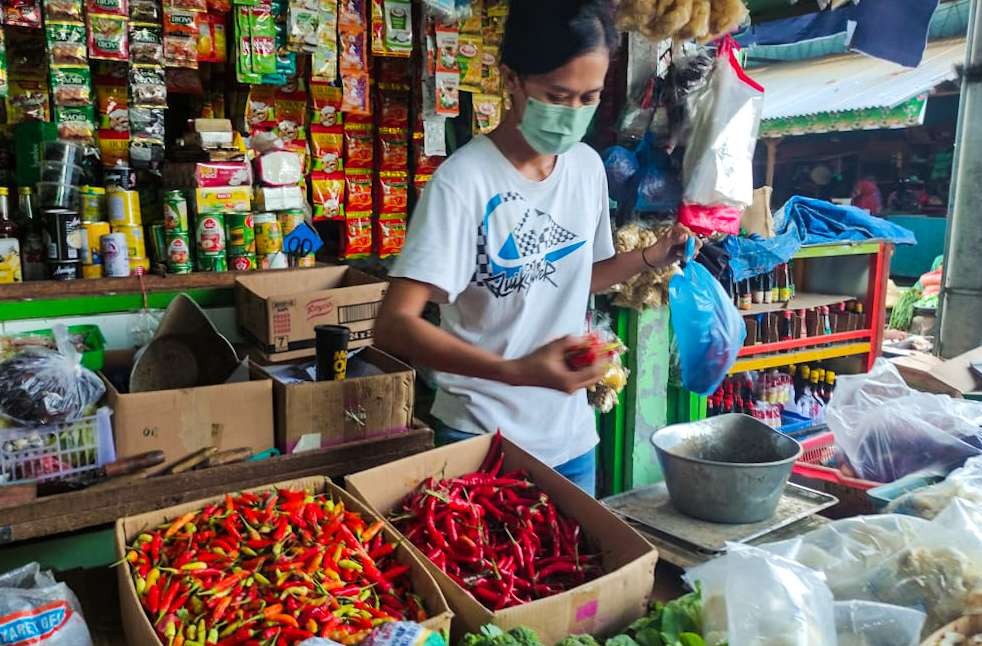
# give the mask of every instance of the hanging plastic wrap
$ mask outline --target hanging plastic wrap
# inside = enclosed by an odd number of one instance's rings
[[[839,646],[917,646],[920,642],[920,637],[925,620],[925,614],[917,610],[886,604],[864,601],[847,601],[834,603],[836,630]]]
[[[753,159],[763,107],[764,88],[749,77],[740,65],[735,54],[736,43],[728,37],[722,40],[718,49],[716,61],[708,82],[689,96],[690,129],[683,169],[683,204],[679,213],[679,221],[697,233],[706,235],[716,232],[739,234],[741,212],[753,202]]]
[[[82,356],[74,346],[65,326],[58,324],[53,330],[58,351],[40,347],[28,347],[18,354],[0,363],[0,416],[20,425],[43,425],[75,420],[89,413],[105,393],[105,386],[96,374],[81,365]]]
[[[905,514],[933,520],[952,500],[959,499],[975,504],[982,505],[982,456],[967,459],[964,466],[952,472],[941,482],[911,491],[892,501],[886,508],[886,512]]]
[[[686,248],[686,263],[681,274],[674,276],[669,283],[671,322],[677,343],[682,383],[689,391],[706,396],[716,391],[732,366],[746,337],[746,329],[744,321],[729,295],[704,266],[692,260],[695,249],[695,240],[690,238]]]
[[[841,447],[858,477],[887,484],[916,471],[929,470],[944,474],[970,457],[982,454],[982,403],[915,391],[908,386],[892,363],[879,358],[869,374],[840,377],[835,396],[826,410],[827,423],[835,435],[836,444]]]

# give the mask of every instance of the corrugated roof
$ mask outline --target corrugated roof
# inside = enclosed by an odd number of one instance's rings
[[[891,108],[928,91],[945,81],[956,78],[955,65],[965,62],[965,39],[954,39],[929,43],[920,66],[915,69],[905,68],[890,62],[858,54],[851,54],[823,59],[770,65],[750,70],[751,76],[765,87],[763,115],[764,120],[875,108]]]

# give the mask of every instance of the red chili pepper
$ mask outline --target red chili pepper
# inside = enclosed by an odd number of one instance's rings
[[[157,614],[160,604],[160,584],[154,584],[148,589],[144,598],[146,607],[149,613],[153,614]]]

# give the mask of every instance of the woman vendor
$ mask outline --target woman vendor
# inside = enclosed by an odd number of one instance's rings
[[[566,354],[583,343],[589,297],[646,270],[677,262],[690,233],[681,225],[645,250],[615,254],[609,217],[606,173],[597,152],[581,142],[597,110],[610,60],[619,39],[610,0],[512,0],[501,52],[501,72],[506,90],[502,123],[490,136],[478,136],[454,153],[437,171],[414,212],[405,247],[391,274],[392,282],[376,324],[377,345],[434,372],[437,393],[432,413],[439,421],[438,442],[454,441],[497,430],[588,492],[595,493],[595,416],[587,401],[585,388],[599,381],[606,368],[601,364],[573,371],[566,363]],[[439,328],[421,316],[428,301],[442,304]]]

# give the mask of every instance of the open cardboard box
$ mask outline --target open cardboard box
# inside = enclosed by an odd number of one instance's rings
[[[524,625],[536,630],[544,644],[553,644],[572,634],[608,635],[622,631],[628,624],[645,614],[653,588],[658,552],[641,535],[591,497],[553,470],[509,441],[504,440],[505,471],[524,469],[541,489],[549,494],[562,512],[580,523],[587,537],[600,549],[606,574],[564,593],[496,612],[489,610],[415,549],[444,592],[454,613],[454,644],[464,632],[475,632],[484,624],[493,623],[505,629]],[[454,478],[478,470],[489,449],[492,435],[484,436],[442,447],[346,477],[346,488],[384,516],[398,510],[404,497],[428,476]]]
[[[276,379],[273,373],[282,368],[283,364],[267,366],[252,363],[252,376],[258,379],[272,379],[275,416],[276,448],[291,454],[300,445],[301,449],[322,448],[408,431],[413,424],[414,386],[415,373],[411,367],[373,347],[366,347],[349,360],[349,371],[360,361],[377,368],[382,373],[361,377],[350,377],[342,381],[311,382],[286,384]]]
[[[240,327],[259,352],[259,357],[268,362],[280,362],[314,356],[315,338],[314,327],[326,324],[341,325],[351,329],[350,349],[372,344],[375,318],[389,284],[358,270],[342,266],[326,266],[295,271],[265,272],[239,277],[235,286],[237,318]]]
[[[982,363],[982,346],[951,359],[945,360],[928,353],[918,352],[902,357],[898,357],[891,360],[910,387],[923,392],[949,395],[956,398],[962,398],[965,394],[978,391],[982,386],[979,379],[972,370],[971,363]]]
[[[114,535],[116,556],[123,562],[117,569],[121,617],[124,630],[129,646],[163,646],[140,603],[134,584],[129,564],[124,561],[126,547],[142,531],[156,527],[188,512],[198,510],[209,504],[223,500],[223,496],[217,496],[117,520]],[[449,632],[452,616],[445,599],[433,578],[412,550],[401,544],[397,547],[396,554],[399,562],[410,566],[413,589],[420,597],[429,618],[422,623],[426,628],[441,632],[446,636]],[[334,498],[343,500],[347,508],[362,514],[365,519],[377,520],[377,515],[366,506],[324,477],[311,477],[270,484],[248,490],[258,492],[281,488],[304,489],[313,493],[329,492]],[[389,542],[398,542],[401,538],[398,533],[386,526],[383,530]]]

